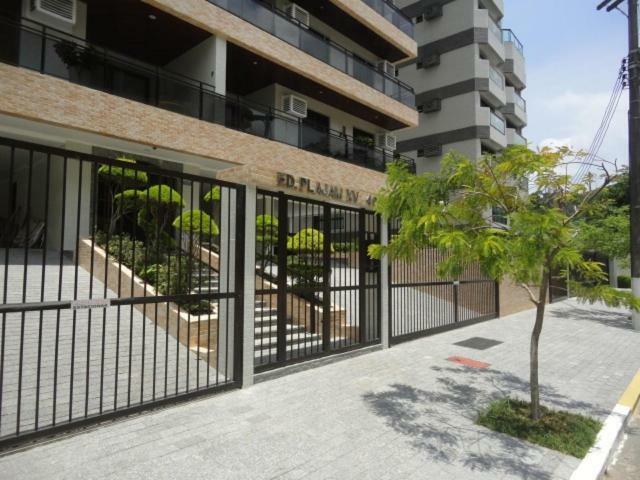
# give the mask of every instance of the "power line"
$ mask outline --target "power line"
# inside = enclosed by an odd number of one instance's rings
[[[626,86],[627,82],[626,74],[627,70],[627,59],[625,58],[620,69],[610,97],[609,102],[606,108],[600,125],[588,150],[587,154],[584,158],[582,163],[572,178],[572,183],[579,183],[595,164],[598,158],[598,153],[602,145],[607,134],[616,111],[623,91]]]

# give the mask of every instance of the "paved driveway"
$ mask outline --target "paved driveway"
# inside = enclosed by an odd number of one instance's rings
[[[179,479],[452,479],[568,479],[579,460],[478,427],[473,423],[478,411],[492,399],[507,395],[526,396],[528,372],[528,341],[534,314],[528,312],[415,341],[259,384],[251,388],[220,395],[110,424],[66,439],[0,458],[0,479]],[[552,306],[542,335],[541,364],[544,403],[560,408],[605,418],[640,365],[640,334],[629,330],[630,322],[624,312],[566,302]],[[504,342],[483,351],[453,344],[477,336]],[[453,354],[489,363],[489,369],[472,369],[445,360]]]

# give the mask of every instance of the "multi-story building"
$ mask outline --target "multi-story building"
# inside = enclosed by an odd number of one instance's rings
[[[499,151],[509,145],[526,143],[521,131],[527,122],[526,104],[521,92],[526,86],[525,62],[522,44],[511,30],[503,28],[503,0],[400,0],[395,3],[415,22],[415,37],[418,44],[418,57],[399,63],[399,78],[415,88],[417,109],[420,113],[420,124],[418,128],[400,132],[398,138],[398,151],[415,159],[418,171],[437,170],[441,156],[452,149],[472,158],[478,158],[482,153]]]

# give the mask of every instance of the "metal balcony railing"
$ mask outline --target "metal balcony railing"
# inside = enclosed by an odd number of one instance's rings
[[[412,20],[405,15],[401,10],[388,0],[362,0],[365,3],[381,15],[406,34],[413,38],[414,38],[414,26]]]
[[[518,93],[514,93],[514,103],[518,106],[523,110],[526,111],[527,109],[526,100],[521,97]]]
[[[505,121],[501,118],[498,116],[492,111],[490,114],[490,125],[499,132],[504,135],[505,133]]]
[[[415,172],[415,162],[410,158],[369,145],[364,145],[341,133],[316,127],[300,119],[295,119],[272,107],[250,102],[239,96],[217,94],[212,85],[147,64],[88,43],[84,40],[31,21],[27,24],[21,24],[0,16],[0,27],[10,39],[13,34],[18,42],[0,44],[0,61],[33,70],[91,88],[132,100],[286,144],[375,170],[384,171],[388,162],[399,161],[407,163],[411,170]]]
[[[511,29],[502,29],[502,39],[504,43],[513,43],[516,49],[524,56],[524,49],[523,45],[519,40],[515,34]]]
[[[365,84],[406,105],[415,108],[415,96],[413,88],[396,78],[391,76],[339,45],[314,32],[307,27],[275,7],[260,0],[207,0],[213,4],[224,9],[246,21],[341,71]]]

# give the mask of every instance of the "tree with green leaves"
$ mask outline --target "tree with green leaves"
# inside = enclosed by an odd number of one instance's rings
[[[110,219],[108,229],[110,235],[114,234],[117,222],[126,213],[122,210],[127,206],[131,206],[130,202],[123,200],[133,200],[135,190],[130,190],[148,185],[148,176],[146,172],[134,168],[129,168],[121,166],[105,164],[101,164],[97,170],[98,177],[106,183],[109,192],[110,206],[110,211],[109,215]],[[135,160],[120,155],[117,160],[124,163],[131,164],[132,167],[136,164]]]
[[[166,232],[170,221],[175,218],[178,213],[185,205],[180,194],[169,186],[162,184],[159,185],[154,185],[140,192],[142,203],[138,213],[137,221],[145,233],[151,252],[155,252],[159,249],[164,250],[171,250],[174,246],[173,237]]]
[[[322,254],[324,247],[325,238],[323,233],[313,228],[303,228],[297,233],[287,239],[287,269],[300,283],[307,284],[315,284],[319,283],[322,277],[324,269],[322,258]],[[334,251],[332,246],[330,246],[330,252]]]
[[[386,246],[376,245],[370,247],[370,255],[378,259],[386,253],[392,258],[410,259],[423,248],[434,247],[448,252],[447,258],[438,264],[438,275],[458,278],[471,264],[479,264],[483,272],[496,281],[509,277],[526,291],[537,312],[530,342],[530,374],[531,418],[540,419],[540,404],[538,366],[538,347],[545,316],[548,289],[554,272],[571,270],[582,280],[571,284],[572,291],[580,300],[590,302],[601,301],[610,306],[624,306],[640,310],[640,299],[600,283],[605,276],[600,264],[584,258],[577,237],[582,219],[592,211],[600,194],[618,176],[602,167],[601,187],[590,189],[583,183],[572,183],[571,178],[561,173],[574,154],[567,149],[532,151],[523,146],[513,146],[498,155],[485,155],[475,162],[455,153],[445,155],[439,172],[413,175],[402,165],[397,163],[390,166],[386,185],[377,198],[376,209],[385,219],[399,219],[402,227]],[[497,206],[506,219],[506,224],[494,222],[490,212]],[[523,190],[524,183],[530,185],[528,192]]]
[[[264,270],[268,261],[272,261],[274,257],[274,246],[277,245],[279,232],[278,233],[279,225],[278,218],[275,216],[264,214],[256,216],[256,255],[260,263],[261,270]]]

